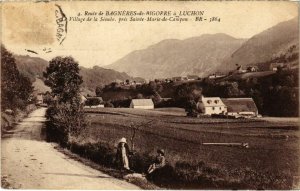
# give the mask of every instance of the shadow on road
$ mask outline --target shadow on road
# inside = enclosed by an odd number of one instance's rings
[[[3,139],[11,138],[20,139],[33,140],[40,141],[44,141],[46,137],[45,126],[45,122],[46,120],[45,115],[46,109],[44,108],[39,108],[31,113],[25,118],[21,121],[17,123],[13,129],[8,131],[3,131],[1,137]]]

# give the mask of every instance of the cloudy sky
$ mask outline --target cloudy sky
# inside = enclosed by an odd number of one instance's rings
[[[132,51],[146,48],[165,39],[184,39],[197,36],[204,34],[225,33],[236,38],[250,38],[254,35],[275,25],[280,22],[288,20],[298,16],[298,5],[294,2],[255,2],[251,1],[241,2],[186,2],[182,1],[176,2],[172,1],[166,2],[159,1],[155,2],[149,2],[145,1],[133,2],[126,1],[122,2],[98,2],[94,1],[86,2],[56,2],[62,9],[68,19],[86,11],[92,12],[107,11],[191,11],[204,11],[204,17],[208,18],[213,17],[219,17],[221,22],[195,22],[192,18],[191,21],[181,23],[177,22],[125,22],[121,23],[115,22],[80,22],[68,21],[68,31],[65,41],[60,45],[56,38],[56,33],[57,27],[55,15],[56,8],[55,3],[3,3],[1,24],[2,28],[2,41],[7,48],[14,53],[23,55],[38,56],[48,60],[58,55],[65,56],[73,56],[82,66],[89,67],[96,65],[103,66],[114,62]],[[39,55],[29,53],[25,49],[35,50]],[[45,53],[45,49],[51,49],[52,53]]]

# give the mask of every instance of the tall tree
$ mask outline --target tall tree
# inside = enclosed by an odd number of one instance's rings
[[[31,83],[29,79],[20,74],[17,68],[15,59],[13,55],[2,45],[1,46],[1,108],[4,109],[8,108],[12,109],[19,108],[23,109],[28,103],[30,97],[33,91],[32,83]]]
[[[79,67],[77,62],[71,57],[56,57],[49,62],[49,65],[44,73],[45,83],[47,85],[51,88],[53,96],[56,96],[56,102],[52,102],[48,108],[46,116],[49,120],[47,127],[50,133],[53,132],[52,137],[58,137],[58,141],[64,146],[67,144],[71,136],[75,136],[79,134],[83,130],[85,126],[83,109],[80,103],[80,86],[82,82],[82,78],[79,74]]]
[[[46,72],[42,73],[45,79],[45,84],[49,86],[51,88],[53,96],[57,96],[59,102],[68,103],[66,102],[71,102],[71,100],[77,97],[79,97],[80,86],[83,82],[82,78],[79,74],[79,70],[78,63],[71,57],[56,57],[49,62],[49,66],[46,68]]]

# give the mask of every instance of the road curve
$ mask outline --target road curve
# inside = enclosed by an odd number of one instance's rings
[[[118,190],[123,189],[140,189],[140,188],[127,182],[116,179],[108,175],[84,165],[81,163],[69,158],[55,149],[53,144],[43,141],[42,134],[42,130],[44,126],[45,119],[44,117],[46,108],[39,108],[31,113],[28,117],[18,124],[12,134],[6,135],[1,139],[1,177],[3,183],[3,178],[9,184],[11,188],[26,189],[108,189]]]

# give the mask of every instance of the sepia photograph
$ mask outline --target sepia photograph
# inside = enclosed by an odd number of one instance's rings
[[[300,129],[299,104],[299,2],[295,1],[109,1],[73,1],[30,0],[26,1],[4,1],[0,3],[1,45],[1,189],[62,190],[300,190]]]

